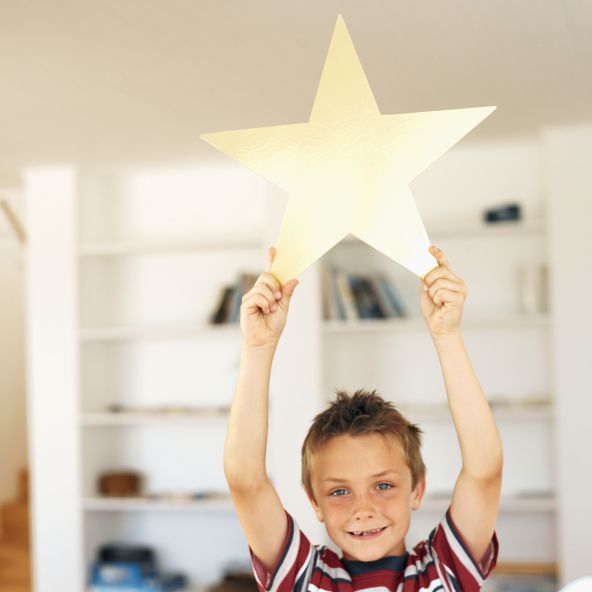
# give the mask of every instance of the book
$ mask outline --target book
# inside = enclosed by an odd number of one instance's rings
[[[340,317],[344,320],[351,320],[359,318],[359,312],[354,292],[353,292],[351,279],[345,271],[341,270],[337,270],[336,275],[336,283],[342,306],[343,317]]]
[[[335,267],[331,269],[330,294],[330,309],[333,316],[331,318],[339,320],[346,320],[346,315],[344,305],[341,297],[337,279],[338,277],[338,271]]]
[[[239,274],[236,284],[234,286],[233,298],[231,303],[228,321],[230,323],[238,323],[240,320],[240,309],[243,296],[250,290],[251,290],[257,279],[254,273],[244,272]]]
[[[322,306],[322,318],[326,320],[337,318],[337,314],[333,297],[333,284],[332,280],[333,274],[333,269],[325,265],[322,268],[321,280]]]
[[[378,274],[375,279],[376,283],[377,291],[380,295],[381,300],[386,308],[387,313],[387,317],[405,317],[407,314],[400,298],[391,282],[382,274]]]
[[[228,317],[231,301],[233,294],[233,286],[224,286],[219,293],[218,303],[210,319],[210,324],[221,324],[225,322]]]
[[[231,286],[232,291],[228,308],[228,313],[227,317],[224,322],[229,323],[235,323],[239,322],[240,318],[240,307],[242,303],[242,299],[243,293],[239,284],[240,283],[236,283]]]
[[[385,318],[385,313],[381,307],[376,294],[368,278],[363,276],[355,276],[350,276],[350,282],[351,288],[355,301],[358,312],[358,317],[364,319],[374,319]]]

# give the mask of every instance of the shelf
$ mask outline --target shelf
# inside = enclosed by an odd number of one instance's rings
[[[140,498],[116,498],[88,497],[83,499],[83,509],[87,512],[183,512],[202,512],[219,511],[232,512],[234,509],[229,495],[227,499],[195,500],[180,501],[158,500],[152,500]]]
[[[427,233],[433,242],[441,239],[491,238],[506,237],[517,237],[530,235],[535,236],[543,236],[546,231],[546,225],[544,219],[538,219],[534,220],[497,223],[493,224],[477,223],[464,223],[452,222],[448,224],[441,223],[425,224]],[[362,243],[363,241],[350,234],[338,244],[349,244]]]
[[[520,497],[516,496],[514,497],[502,497],[500,501],[500,512],[511,513],[553,513],[556,509],[556,498],[549,496],[528,496]],[[448,497],[431,497],[428,495],[423,501],[420,510],[432,513],[445,512],[451,502],[452,494]]]
[[[133,340],[163,340],[192,339],[196,338],[203,339],[222,337],[240,338],[240,324],[203,325],[187,323],[175,325],[149,327],[145,326],[127,327],[110,327],[81,329],[79,333],[79,341],[86,342],[118,341]]]
[[[427,330],[426,324],[423,318],[411,317],[403,318],[377,319],[335,320],[323,320],[322,330],[325,335],[339,334],[340,335],[349,333],[356,334],[368,332],[379,333],[413,332]],[[550,317],[546,314],[510,314],[508,315],[492,316],[488,318],[468,318],[462,320],[462,329],[466,331],[514,329],[548,327]]]
[[[87,413],[82,415],[80,420],[83,427],[107,427],[150,426],[154,425],[161,426],[173,426],[215,424],[220,424],[225,425],[228,420],[228,413],[223,414],[217,412],[207,413],[128,413],[124,412],[118,413]]]
[[[105,257],[128,256],[156,254],[167,254],[184,253],[204,251],[209,252],[214,251],[259,249],[263,248],[260,237],[246,237],[238,238],[231,237],[227,238],[214,238],[199,240],[191,240],[183,241],[175,240],[163,241],[107,242],[89,243],[80,245],[78,251],[80,258],[95,257]]]
[[[550,420],[553,416],[553,410],[551,402],[539,403],[529,402],[505,403],[501,403],[489,401],[494,417],[498,420],[508,419],[515,420]],[[451,418],[449,409],[447,405],[433,404],[397,404],[397,409],[405,416],[416,421],[445,420],[450,420]]]

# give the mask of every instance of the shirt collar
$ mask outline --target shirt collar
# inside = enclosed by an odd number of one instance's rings
[[[405,551],[404,555],[388,556],[376,560],[370,561],[349,560],[342,558],[341,560],[349,574],[353,576],[366,574],[367,573],[381,570],[400,571],[400,572],[404,571],[409,553]]]

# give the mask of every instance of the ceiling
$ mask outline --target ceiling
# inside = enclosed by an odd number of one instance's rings
[[[307,121],[337,15],[342,13],[382,113],[391,113],[490,105],[499,109],[463,141],[491,140],[512,135],[534,135],[541,127],[592,119],[592,0],[193,0],[114,0],[62,1],[0,0],[0,170],[10,171],[23,165],[69,161],[92,163],[188,162],[208,158],[224,158],[198,138],[204,132]]]

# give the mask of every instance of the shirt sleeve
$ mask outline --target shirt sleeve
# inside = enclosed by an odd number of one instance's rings
[[[449,507],[438,527],[431,533],[428,543],[435,560],[442,573],[440,575],[448,584],[450,590],[461,590],[465,592],[479,591],[485,580],[490,574],[496,564],[499,550],[499,543],[495,531],[483,557],[480,562],[472,555],[462,535],[452,519]]]
[[[272,569],[268,572],[249,545],[249,551],[256,581],[259,592],[290,592],[303,589],[299,584],[309,575],[310,569],[313,565],[317,551],[306,536],[301,531],[291,515],[286,511],[288,526],[286,536],[280,552]]]

